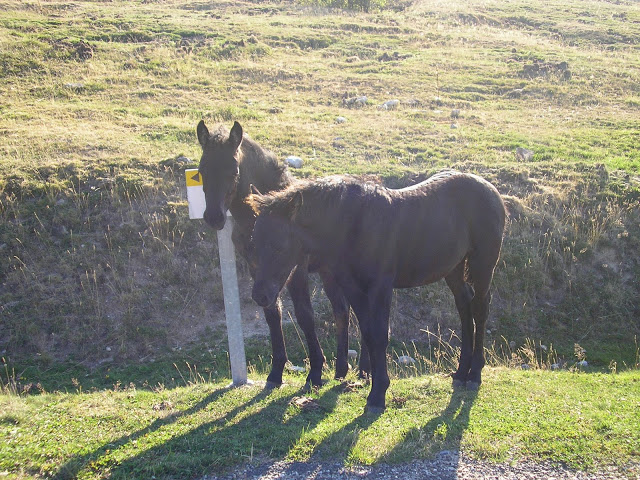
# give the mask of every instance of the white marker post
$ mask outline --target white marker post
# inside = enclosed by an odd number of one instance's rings
[[[235,252],[231,237],[233,226],[233,218],[227,211],[227,220],[223,229],[217,233],[220,263],[223,286],[223,292],[232,378],[232,386],[240,386],[248,383],[245,351],[242,327]],[[197,169],[186,169],[187,195],[190,219],[202,219],[206,207],[206,203],[202,185],[202,179]]]

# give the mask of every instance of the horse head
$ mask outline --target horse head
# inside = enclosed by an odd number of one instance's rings
[[[203,151],[199,166],[199,171],[202,178],[206,204],[204,219],[214,229],[220,230],[224,227],[226,220],[226,213],[236,193],[239,177],[240,148],[243,138],[243,129],[237,121],[228,134],[225,129],[220,128],[217,132],[210,134],[204,122],[200,121],[197,127],[197,136]]]
[[[254,186],[251,186],[252,193],[246,202],[254,211],[257,216],[251,241],[256,265],[252,297],[257,304],[264,307],[271,305],[276,301],[281,290],[298,264],[302,262],[305,252],[304,238],[301,234],[301,229],[294,221],[301,197],[299,191],[291,199],[278,194],[268,195],[261,195]]]

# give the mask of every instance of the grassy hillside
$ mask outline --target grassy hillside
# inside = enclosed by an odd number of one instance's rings
[[[194,126],[203,118],[210,124],[240,121],[249,135],[281,157],[295,153],[306,161],[294,175],[308,177],[341,172],[374,175],[389,186],[403,186],[445,167],[478,173],[495,183],[508,200],[512,216],[496,276],[489,347],[518,355],[526,338],[554,347],[559,356],[572,360],[575,344],[581,344],[592,364],[620,369],[637,363],[639,323],[640,233],[640,10],[634,1],[503,2],[465,1],[394,3],[370,13],[344,12],[280,2],[148,1],[68,1],[0,1],[0,353],[21,372],[28,366],[25,382],[43,382],[61,360],[88,368],[133,360],[145,362],[196,343],[213,352],[224,350],[222,302],[215,235],[200,222],[188,220],[182,171],[200,159]],[[445,333],[459,326],[452,299],[444,284],[396,293],[392,321],[394,339],[427,347],[430,336],[421,329]],[[330,309],[320,289],[313,291],[323,339],[331,339]],[[259,318],[249,318],[245,329],[263,333]],[[263,348],[249,361],[260,364],[269,353]],[[364,95],[368,103],[357,109],[349,100]],[[400,100],[396,109],[379,108],[386,100]],[[532,151],[533,156],[518,157],[517,147]],[[287,330],[291,343],[299,343],[294,329]]]

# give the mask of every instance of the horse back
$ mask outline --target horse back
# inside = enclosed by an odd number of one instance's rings
[[[496,261],[500,250],[505,220],[505,209],[500,195],[490,183],[477,176],[455,172],[446,172],[411,187],[398,190],[388,190],[388,199],[383,197],[377,199],[377,208],[370,208],[363,217],[360,239],[354,243],[354,253],[364,259],[364,264],[375,260],[381,269],[393,272],[396,288],[408,287],[431,283],[445,276],[473,252]]]

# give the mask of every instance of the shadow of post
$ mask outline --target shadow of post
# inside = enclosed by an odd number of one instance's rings
[[[85,454],[73,456],[62,465],[52,477],[57,480],[63,480],[77,478],[78,474],[92,463],[99,463],[101,458],[105,457],[109,452],[121,448],[157,431],[164,427],[177,422],[182,418],[186,418],[203,410],[210,404],[216,401],[230,390],[228,387],[223,387],[208,395],[195,405],[183,411],[172,414],[162,418],[157,419],[147,426],[131,434],[123,436],[116,440],[111,441]],[[262,390],[246,404],[231,411],[226,414],[224,418],[231,418],[236,415],[241,410],[265,398],[271,392],[268,390]]]

